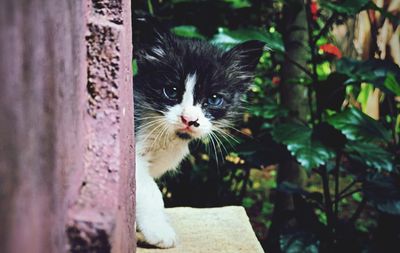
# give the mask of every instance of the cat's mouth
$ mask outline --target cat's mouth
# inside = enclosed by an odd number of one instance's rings
[[[186,140],[192,139],[193,137],[193,128],[192,130],[190,126],[185,126],[181,128],[180,128],[176,131],[176,135],[181,139]]]
[[[176,134],[179,138],[185,140],[189,140],[193,138],[191,134],[187,131],[177,131]]]

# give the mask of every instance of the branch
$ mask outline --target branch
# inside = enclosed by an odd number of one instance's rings
[[[151,0],[147,0],[148,10],[151,15],[154,15],[154,10]]]
[[[331,229],[330,232],[333,232],[334,224],[334,216],[332,208],[332,200],[330,195],[329,186],[329,181],[328,174],[326,168],[327,167],[322,166],[321,169],[321,175],[323,187],[323,191],[325,202],[325,209],[327,216],[328,223],[328,227]]]
[[[396,114],[397,114],[394,110],[395,106],[393,104],[392,98],[393,97],[389,96],[387,98],[389,109],[390,114],[392,118],[392,132],[394,144],[395,147],[399,141],[398,138],[400,137],[397,135],[396,128]]]
[[[332,14],[327,21],[324,26],[320,31],[318,35],[313,39],[314,43],[316,43],[321,37],[327,33],[333,24],[336,20],[339,15],[336,12]]]
[[[336,162],[334,170],[335,176],[335,203],[334,210],[335,218],[338,219],[339,201],[336,202],[336,201],[339,197],[339,178],[340,166],[341,156],[342,156],[340,151],[338,151],[336,155]]]
[[[312,79],[313,75],[310,71],[300,64],[292,59],[285,51],[284,55],[285,59],[287,59],[289,61],[304,72],[310,77],[311,77]]]
[[[308,30],[308,41],[311,53],[312,73],[312,84],[309,86],[308,91],[308,102],[310,109],[311,120],[313,127],[315,123],[315,116],[313,112],[312,102],[313,90],[314,89],[315,90],[318,80],[317,70],[317,66],[315,50],[315,46],[312,34],[312,30],[311,26],[313,22],[310,10],[311,2],[311,0],[307,0],[305,7],[306,9],[307,22]],[[318,116],[319,122],[321,119],[321,114],[319,114]]]
[[[336,203],[340,201],[342,199],[350,196],[355,193],[359,192],[363,189],[359,188],[357,189],[352,191],[348,193],[343,195],[339,195],[339,197],[334,200],[334,203]]]
[[[364,197],[360,203],[352,217],[349,219],[349,223],[354,224],[361,214],[367,202],[367,199]]]
[[[352,182],[342,190],[339,194],[339,196],[343,195],[343,194],[353,187],[353,186],[359,181],[355,180]]]

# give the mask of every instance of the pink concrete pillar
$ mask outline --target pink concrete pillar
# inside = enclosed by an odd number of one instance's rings
[[[0,9],[0,213],[0,253],[91,252],[134,252],[134,187],[133,102],[132,94],[130,0],[97,0],[75,1],[41,0],[4,0]]]

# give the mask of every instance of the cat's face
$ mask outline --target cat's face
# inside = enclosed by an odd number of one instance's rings
[[[155,43],[137,51],[138,75],[134,78],[135,94],[135,109],[138,114],[139,128],[147,128],[148,132],[154,130],[154,134],[172,136],[182,139],[188,140],[196,138],[201,138],[228,126],[235,117],[240,105],[240,97],[247,89],[251,80],[254,69],[262,52],[264,44],[258,41],[249,41],[235,47],[227,52],[221,50],[205,42],[178,38],[169,34],[165,35],[158,34]]]

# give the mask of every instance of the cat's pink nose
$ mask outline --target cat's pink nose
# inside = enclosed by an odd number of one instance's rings
[[[198,127],[200,124],[198,122],[198,118],[188,117],[190,116],[183,116],[182,114],[181,119],[182,123],[189,127],[193,125],[194,127]]]

